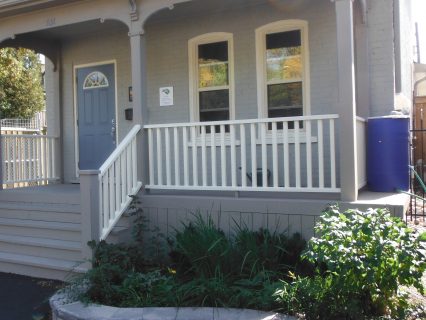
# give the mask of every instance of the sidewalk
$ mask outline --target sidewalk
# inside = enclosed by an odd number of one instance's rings
[[[61,283],[56,281],[42,279],[38,279],[22,276],[10,274],[0,273],[0,320],[46,320],[50,319],[50,309],[48,301],[49,297],[61,286]]]

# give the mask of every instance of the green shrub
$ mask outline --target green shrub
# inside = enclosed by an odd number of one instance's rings
[[[265,270],[281,273],[286,273],[290,270],[294,271],[301,263],[300,258],[301,252],[306,248],[306,241],[297,233],[293,235],[290,239],[283,233],[274,232],[272,233],[266,229],[261,229],[258,231],[252,231],[245,227],[237,230],[235,238],[235,255],[238,260],[240,272],[251,277]]]
[[[282,288],[275,293],[285,309],[305,313],[308,319],[322,319],[321,315],[327,315],[328,319],[360,319],[369,316],[389,315],[401,319],[408,305],[406,298],[399,290],[400,285],[414,286],[423,292],[421,278],[426,269],[426,243],[399,219],[393,218],[387,210],[380,209],[363,212],[356,210],[349,210],[343,213],[339,212],[338,208],[332,207],[323,214],[315,228],[316,233],[320,235],[309,240],[308,249],[304,256],[317,266],[317,275],[313,278],[296,278],[292,284],[284,283]]]
[[[210,215],[205,219],[199,214],[197,214],[194,221],[187,224],[183,223],[183,231],[176,231],[175,239],[171,244],[172,248],[170,256],[176,265],[176,268],[179,274],[195,274],[199,276],[209,278],[214,277],[219,269],[221,273],[228,273],[232,271],[232,264],[230,260],[232,248],[230,241],[221,230],[217,228]]]

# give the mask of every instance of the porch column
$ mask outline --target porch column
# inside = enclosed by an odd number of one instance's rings
[[[142,125],[142,130],[138,137],[138,144],[137,148],[138,156],[138,180],[142,181],[143,185],[148,183],[149,170],[148,165],[148,139],[143,129],[143,125],[148,122],[147,97],[146,64],[146,39],[142,31],[129,31],[131,50],[132,89],[133,93],[133,123]]]
[[[338,105],[340,118],[339,122],[340,156],[340,169],[341,201],[354,201],[358,198],[357,175],[357,148],[356,125],[355,69],[353,14],[353,0],[334,0],[335,4],[336,14],[338,65]]]

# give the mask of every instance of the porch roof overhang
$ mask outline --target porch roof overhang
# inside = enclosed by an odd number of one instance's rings
[[[41,9],[50,7],[56,5],[61,5],[73,2],[80,1],[82,0],[23,0],[0,0],[0,17],[1,17],[28,12],[37,9]]]

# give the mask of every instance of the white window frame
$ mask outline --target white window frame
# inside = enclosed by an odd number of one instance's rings
[[[198,45],[227,41],[228,45],[228,54],[229,100],[229,120],[235,120],[235,94],[234,71],[234,55],[233,34],[224,32],[215,32],[201,35],[190,39],[188,43],[189,69],[189,96],[190,118],[191,122],[200,122],[199,97],[199,89],[198,66]]]
[[[308,22],[303,20],[281,20],[260,27],[255,30],[256,54],[257,89],[258,115],[259,118],[268,118],[267,84],[266,51],[266,36],[270,34],[291,31],[300,30],[301,34],[302,56],[302,64],[303,70],[302,74],[303,108],[303,116],[310,115],[311,111],[310,84],[309,46],[308,35]]]

